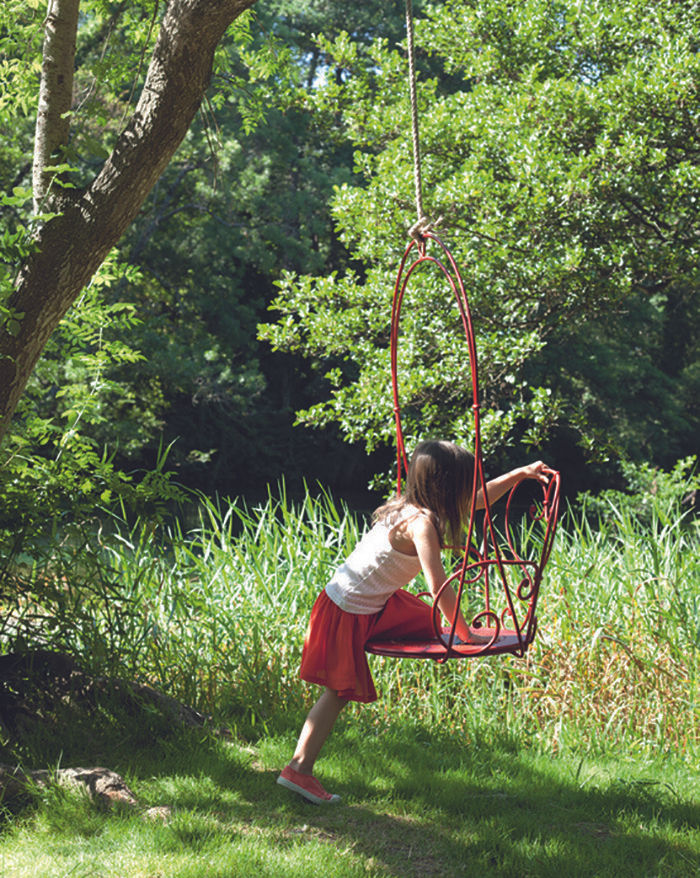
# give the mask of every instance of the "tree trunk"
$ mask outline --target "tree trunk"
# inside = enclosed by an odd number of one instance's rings
[[[80,0],[50,0],[46,19],[41,78],[38,105],[34,150],[33,183],[34,211],[38,214],[49,189],[51,174],[45,169],[52,164],[52,159],[58,148],[67,144],[69,134],[72,99],[75,50]]]
[[[19,318],[19,331],[13,336],[4,331],[0,337],[0,441],[4,435],[29,377],[51,333],[136,216],[145,199],[183,139],[199,107],[211,76],[214,50],[227,26],[241,13],[254,4],[255,0],[170,0],[153,53],[142,94],[131,119],[101,171],[91,185],[70,198],[61,197],[62,214],[47,222],[36,235],[37,250],[20,269],[14,292],[7,304]]]

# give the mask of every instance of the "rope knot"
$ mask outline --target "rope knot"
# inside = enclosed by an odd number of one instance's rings
[[[422,241],[426,234],[434,230],[439,225],[442,220],[442,217],[438,217],[438,219],[434,221],[425,216],[421,216],[408,230],[408,235],[419,243]]]

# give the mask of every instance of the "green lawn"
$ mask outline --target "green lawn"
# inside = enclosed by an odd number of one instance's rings
[[[481,875],[568,878],[572,876],[689,876],[700,875],[700,785],[695,768],[676,757],[655,760],[627,756],[545,755],[513,748],[503,741],[472,743],[441,732],[406,724],[372,725],[369,717],[349,717],[331,740],[318,772],[328,787],[344,796],[342,805],[319,809],[275,784],[276,772],[284,765],[294,744],[294,732],[263,737],[254,744],[208,739],[178,739],[129,755],[126,746],[115,769],[124,773],[144,806],[167,805],[174,809],[167,822],[148,822],[140,814],[105,812],[82,797],[53,790],[17,814],[6,813],[0,845],[0,874],[9,878],[36,876],[278,876],[396,876]]]

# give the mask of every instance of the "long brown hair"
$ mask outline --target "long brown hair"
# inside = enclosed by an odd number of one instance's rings
[[[446,541],[455,546],[460,543],[462,530],[468,515],[474,476],[474,458],[470,452],[451,442],[440,440],[428,440],[420,443],[415,449],[410,461],[403,494],[393,498],[373,512],[373,522],[384,520],[409,504],[431,512],[442,546]]]

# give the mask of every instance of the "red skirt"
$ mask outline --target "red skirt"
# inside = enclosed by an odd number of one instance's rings
[[[343,698],[365,703],[375,701],[377,696],[364,649],[366,642],[371,639],[432,639],[434,635],[432,620],[432,606],[411,593],[401,589],[392,595],[383,609],[378,613],[363,615],[346,612],[339,607],[322,590],[313,607],[305,640],[300,671],[301,679],[327,687]]]

